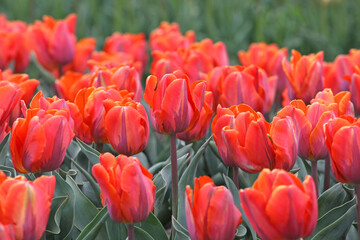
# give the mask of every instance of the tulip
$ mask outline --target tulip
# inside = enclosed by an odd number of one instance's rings
[[[5,14],[0,14],[0,69],[5,70],[13,60],[14,66],[14,72],[20,73],[25,71],[27,69],[30,60],[29,51],[27,44],[27,27],[25,22],[19,21],[8,21]]]
[[[286,86],[287,81],[286,76],[282,67],[282,60],[287,57],[288,53],[287,52],[287,48],[283,48],[279,49],[279,47],[275,44],[267,44],[263,42],[258,43],[252,43],[249,47],[248,52],[244,51],[238,51],[238,58],[242,65],[246,67],[254,65],[264,70],[269,77],[273,76],[277,76],[278,81],[277,84],[277,92],[282,92]]]
[[[153,76],[149,76],[146,81],[146,86],[144,95],[144,99],[150,106],[149,113],[151,122],[156,131],[165,134],[172,134],[185,131],[191,128],[198,119],[202,108],[205,94],[205,81],[197,81],[190,85],[188,77],[180,71],[176,71],[172,74],[166,74],[158,81],[157,77]]]
[[[74,136],[73,129],[74,123],[67,105],[65,101],[56,98],[44,100],[40,91],[30,105],[31,108],[26,110],[25,118],[18,118],[14,123],[12,128],[10,144],[10,150],[14,167],[19,173],[26,173],[30,172],[35,173],[51,171],[59,168],[63,161],[65,156],[66,150]]]
[[[23,95],[23,90],[16,84],[10,82],[4,81],[0,81],[0,127],[7,121],[14,108],[19,104],[20,100]]]
[[[309,103],[312,98],[314,98],[317,92],[322,90],[324,85],[323,70],[323,52],[320,52],[315,55],[311,54],[307,56],[303,56],[295,50],[291,51],[292,56],[289,64],[286,59],[283,59],[283,68],[288,80],[290,86],[287,90],[289,95],[290,100],[295,99],[302,99],[305,103]]]
[[[347,81],[343,81],[345,76],[351,76],[354,71],[353,63],[352,62],[350,56],[344,55],[339,55],[339,57],[338,55],[333,63],[326,63],[325,62],[323,72],[324,70],[324,88],[330,88],[335,94],[341,91],[345,91],[349,90],[349,84]]]
[[[2,236],[1,240],[15,240],[15,233],[14,226],[11,224],[9,224],[5,225],[0,222],[0,236]]]
[[[19,176],[15,178],[6,177],[4,173],[0,171],[0,234],[2,229],[1,224],[8,225],[5,229],[8,228],[9,232],[7,233],[11,234],[11,228],[14,228],[15,239],[19,240],[23,239],[34,240],[40,239],[44,232],[45,231],[49,216],[51,203],[55,187],[56,181],[54,176],[41,176],[32,182],[27,180],[24,176]]]
[[[259,111],[265,114],[269,112],[271,108],[275,96],[276,84],[277,80],[276,76],[268,78],[265,72],[261,69],[257,67],[252,65],[252,66],[245,68],[239,66],[237,71],[230,71],[228,76],[224,77],[222,82],[220,82],[220,89],[221,95],[219,99],[219,104],[224,107],[229,107],[240,104],[244,103],[252,107],[255,111]]]
[[[276,117],[270,125],[259,112],[255,112],[252,108],[245,104],[241,104],[227,108],[222,108],[219,106],[211,127],[213,133],[213,137],[217,146],[221,158],[227,166],[238,167],[247,172],[252,173],[260,172],[264,168],[281,168],[287,170],[291,170],[296,161],[298,145],[294,124],[290,117],[282,119]]]
[[[112,145],[116,152],[129,156],[141,152],[146,147],[149,137],[149,124],[147,115],[145,109],[141,103],[136,102],[128,98],[121,101],[116,101],[109,99],[104,101],[104,106],[106,111],[104,125],[107,137],[111,145]]]
[[[183,70],[183,60],[179,53],[180,52],[173,51],[175,52],[164,52],[156,50],[152,52],[152,56],[153,60],[151,64],[150,73],[160,79],[166,74],[171,73],[177,70]]]
[[[212,109],[213,107],[213,100],[212,93],[208,91],[206,91],[205,96],[203,107],[200,113],[199,119],[193,127],[187,131],[176,134],[176,137],[187,142],[193,141],[197,141],[203,138],[208,131],[213,113]]]
[[[112,36],[106,38],[104,46],[104,51],[111,54],[121,52],[127,53],[133,56],[135,61],[141,62],[142,67],[141,74],[146,66],[148,58],[147,51],[147,47],[145,34],[141,33],[137,34],[132,34],[128,33],[124,34],[114,32]]]
[[[195,32],[191,31],[186,32],[185,37],[181,34],[179,26],[176,22],[171,24],[167,22],[162,22],[159,27],[151,32],[150,37],[150,46],[152,51],[157,50],[164,51],[176,51],[180,48],[189,48],[190,44],[194,42],[196,37]]]
[[[100,163],[93,166],[92,171],[93,175],[100,185],[103,206],[106,202],[111,219],[117,222],[132,223],[140,222],[145,220],[153,209],[154,205],[156,188],[152,180],[152,175],[148,170],[143,167],[138,159],[134,157],[129,157],[122,155],[115,157],[110,153],[106,153],[99,156]]]
[[[189,186],[186,186],[185,201],[186,220],[189,233],[192,240],[203,240],[208,239],[210,240],[233,239],[235,235],[237,227],[241,224],[241,213],[234,203],[231,192],[223,186],[216,187],[211,179],[211,178],[205,176],[194,179],[194,192]]]
[[[351,101],[353,102],[356,114],[358,115],[360,112],[360,69],[359,65],[354,68],[354,71],[352,75],[347,77],[346,79],[349,83],[349,89],[351,93]]]
[[[37,59],[42,66],[47,70],[52,71],[64,65],[69,63],[73,60],[75,53],[75,47],[76,39],[75,35],[76,15],[71,13],[66,19],[55,21],[52,17],[48,16],[43,16],[43,22],[37,21],[29,27],[29,40],[31,48],[35,52]]]
[[[133,94],[126,91],[118,91],[112,86],[107,88],[103,87],[96,88],[92,87],[81,89],[78,93],[75,99],[74,104],[69,104],[72,116],[75,120],[75,134],[83,141],[87,143],[95,142],[98,143],[104,143],[108,141],[104,125],[105,117],[105,112],[104,101],[107,99],[111,99],[115,101],[120,101],[128,97],[132,98]]]
[[[318,211],[317,199],[314,181],[310,176],[306,176],[303,183],[294,175],[283,170],[276,169],[272,171],[265,169],[259,175],[252,188],[247,188],[239,192],[242,207],[252,226],[260,238],[264,240],[271,239],[295,239],[308,237],[315,229],[317,223]]]
[[[104,87],[114,85],[116,89],[121,90],[126,90],[134,93],[134,100],[140,102],[142,94],[141,80],[139,75],[137,71],[134,67],[126,66],[121,66],[119,67],[115,67],[110,69],[105,67],[99,67],[92,72],[90,82],[91,86],[98,87]]]
[[[88,67],[87,62],[91,57],[92,54],[95,49],[96,45],[96,39],[94,38],[84,38],[77,42],[75,48],[75,52],[73,60],[69,63],[63,67],[62,72],[64,72],[71,71],[80,73],[85,74]]]
[[[77,94],[81,89],[90,87],[90,75],[88,74],[84,75],[80,73],[69,71],[67,71],[61,78],[56,80],[55,83],[55,87],[57,91],[59,97],[73,102],[74,101]]]

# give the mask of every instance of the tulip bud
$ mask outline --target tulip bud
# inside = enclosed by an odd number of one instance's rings
[[[55,187],[56,181],[55,176],[42,176],[38,178],[33,182],[29,181],[24,176],[19,176],[15,178],[6,177],[4,173],[0,171],[0,222],[9,226],[5,226],[5,233],[7,232],[6,228],[8,228],[8,233],[11,237],[11,228],[14,228],[15,239],[19,240],[22,239],[37,240],[42,236],[46,228],[50,211],[50,208]],[[1,224],[0,225],[0,234],[2,230]]]
[[[273,239],[295,239],[304,238],[310,235],[315,229],[317,221],[318,213],[317,196],[314,181],[310,176],[306,176],[305,180],[303,183],[294,175],[283,170],[276,169],[272,171],[268,169],[264,169],[260,174],[258,178],[255,182],[252,188],[247,188],[244,190],[240,190],[241,205],[252,226],[262,240]]]
[[[235,235],[237,227],[241,224],[241,213],[234,204],[231,192],[223,186],[216,187],[211,179],[206,176],[195,178],[194,192],[189,186],[186,186],[185,201],[186,220],[189,233],[192,240],[203,240],[207,239],[212,240],[233,239]]]
[[[152,175],[148,170],[143,167],[138,159],[134,157],[129,157],[122,155],[116,157],[109,153],[99,155],[100,163],[93,166],[92,173],[95,178],[98,182],[100,186],[102,197],[102,202],[104,206],[106,202],[111,219],[117,222],[132,223],[144,221],[153,209],[154,205],[156,188],[152,180]]]

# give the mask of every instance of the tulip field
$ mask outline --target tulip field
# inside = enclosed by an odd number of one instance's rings
[[[265,1],[242,3],[241,14],[232,14],[230,1],[207,1],[202,20],[196,21],[201,8],[195,1],[164,1],[164,8],[156,8],[150,4],[147,13],[137,14],[141,1],[104,1],[104,14],[97,13],[97,1],[70,3],[56,0],[50,5],[43,0],[43,9],[48,10],[57,4],[62,7],[44,15],[27,0],[27,8],[12,8],[18,1],[3,1],[0,12],[0,240],[77,239],[152,240],[313,239],[360,239],[360,229],[360,112],[360,34],[348,31],[360,15],[351,19],[347,11],[354,6],[352,1],[306,1],[309,5],[289,5],[288,1],[274,10],[281,21],[269,31],[265,24],[276,17],[267,13],[273,6]],[[305,19],[303,29],[296,33],[290,29],[278,33],[278,26],[286,27],[285,21],[296,24]],[[328,17],[336,13],[343,22],[326,30]],[[332,38],[332,30],[343,37],[332,39],[334,45],[327,45],[326,41]],[[220,25],[225,18],[233,18],[234,26]],[[73,9],[77,12],[64,15],[61,9]],[[314,26],[316,21],[319,30],[306,30],[306,26]],[[315,10],[318,18],[306,14]],[[295,16],[289,20],[287,14]],[[115,14],[119,8],[122,14]]]

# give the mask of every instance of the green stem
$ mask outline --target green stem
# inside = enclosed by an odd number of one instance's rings
[[[317,165],[317,161],[311,161],[311,175],[315,183],[317,196],[319,196],[318,183],[318,176]]]
[[[176,135],[171,133],[170,138],[170,144],[171,160],[171,164],[172,184],[172,214],[175,219],[177,219],[178,196],[178,177],[177,162]],[[175,230],[173,228],[172,231],[172,236],[174,237]]]
[[[355,187],[356,198],[357,210],[357,220],[358,234],[360,240],[360,208],[359,204],[360,194],[360,186],[358,183]]]
[[[323,191],[326,191],[330,186],[330,173],[331,169],[330,164],[330,160],[329,156],[325,158],[325,162],[324,179],[324,187]]]
[[[135,238],[134,225],[132,224],[127,224],[128,236],[128,240],[135,240]]]

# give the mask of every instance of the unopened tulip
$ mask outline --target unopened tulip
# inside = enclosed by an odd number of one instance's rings
[[[211,179],[206,176],[195,178],[194,192],[189,186],[186,186],[185,201],[186,220],[189,233],[192,240],[206,240],[204,239],[212,240],[233,239],[235,235],[237,227],[242,223],[241,214],[238,208],[235,206],[231,192],[223,186],[216,187]]]
[[[0,126],[2,126],[8,119],[14,108],[17,107],[23,94],[23,90],[16,84],[10,82],[4,81],[0,81]]]
[[[188,77],[180,71],[177,71],[172,74],[166,74],[159,80],[154,76],[150,76],[147,78],[144,96],[144,100],[150,105],[149,113],[151,122],[156,131],[165,134],[172,134],[185,131],[191,128],[198,119],[202,108],[204,99],[206,86],[204,81],[197,81],[190,85]]]
[[[129,156],[141,152],[146,147],[149,137],[149,124],[147,115],[145,109],[142,104],[134,101],[129,98],[127,98],[120,101],[116,101],[109,99],[104,101],[104,106],[106,111],[104,125],[107,138],[117,153]]]
[[[66,150],[74,136],[73,130],[74,126],[73,120],[71,117],[69,109],[64,109],[67,107],[65,101],[56,98],[47,100],[41,97],[41,92],[39,92],[30,105],[32,108],[26,110],[25,118],[18,118],[14,123],[12,128],[10,144],[10,150],[14,167],[18,172],[25,173],[31,172],[35,173],[51,171],[59,168],[63,161],[65,156]]]
[[[107,205],[110,216],[112,220],[117,222],[132,223],[144,221],[153,209],[155,200],[155,194],[156,188],[152,180],[152,175],[148,170],[143,167],[138,159],[134,157],[129,157],[122,155],[116,157],[109,153],[99,155],[100,163],[93,166],[92,171],[93,175],[100,185],[103,205]]]
[[[240,190],[241,205],[252,226],[260,238],[264,240],[281,239],[296,239],[308,237],[315,229],[317,223],[318,213],[318,209],[317,198],[314,181],[310,176],[306,176],[305,180],[303,183],[294,175],[283,170],[276,169],[272,171],[265,169],[259,175],[252,188],[247,188],[244,190]]]
[[[255,112],[252,108],[245,104],[241,104],[227,108],[222,108],[219,106],[211,127],[214,139],[222,159],[226,165],[234,167],[239,167],[243,170],[250,173],[255,173],[259,172],[264,168],[279,168],[289,170],[294,166],[297,157],[298,145],[295,127],[293,122],[290,117],[282,119],[276,117],[270,125],[259,112]]]
[[[31,240],[37,240],[41,238],[46,228],[50,211],[51,204],[56,182],[55,176],[41,176],[32,182],[27,180],[24,176],[19,176],[15,178],[6,177],[4,173],[0,171],[0,234],[2,231],[1,223],[9,226],[5,227],[5,232],[12,236],[11,228],[13,228],[16,240],[20,240],[24,239]],[[1,239],[3,239],[3,235],[0,235]]]

